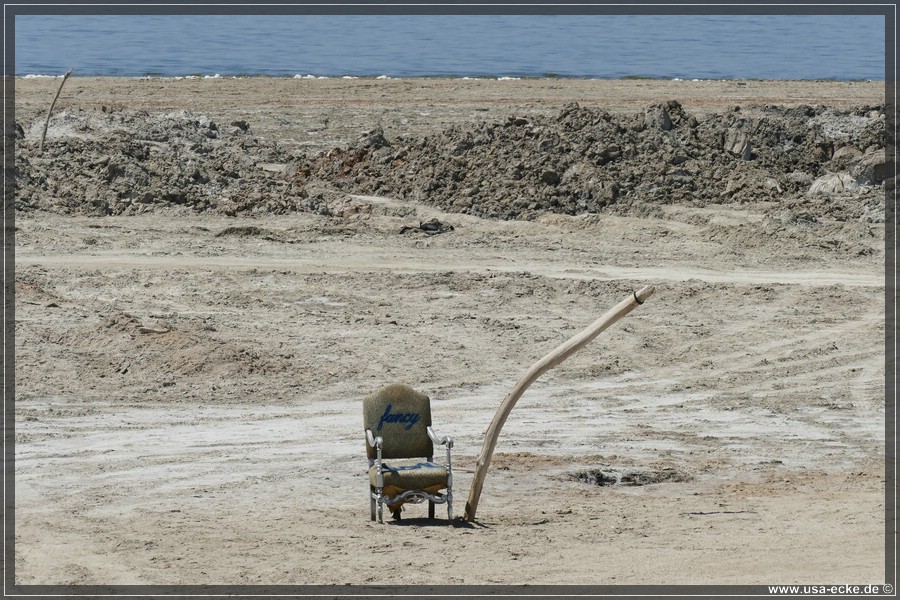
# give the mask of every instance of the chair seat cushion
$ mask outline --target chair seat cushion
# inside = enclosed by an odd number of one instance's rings
[[[447,486],[448,478],[447,467],[427,461],[390,460],[382,463],[382,469],[385,488],[390,487],[405,490],[422,490],[432,488],[440,489]],[[371,486],[376,486],[377,466],[372,466],[369,471],[370,482]]]

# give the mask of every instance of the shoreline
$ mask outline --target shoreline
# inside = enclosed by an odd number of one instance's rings
[[[352,80],[456,80],[461,81],[478,80],[578,81],[599,81],[698,82],[740,82],[779,83],[795,82],[806,83],[885,83],[884,79],[861,78],[857,79],[819,78],[812,79],[798,78],[762,78],[748,77],[714,78],[692,77],[615,76],[603,77],[599,76],[550,74],[540,75],[469,75],[447,74],[408,75],[370,74],[366,75],[360,74],[321,75],[312,73],[302,74],[222,74],[218,73],[210,74],[192,73],[176,75],[169,75],[152,73],[139,75],[99,75],[95,74],[77,75],[73,71],[72,78],[97,79],[115,79],[134,80],[138,79],[161,80],[242,79],[294,79],[317,80],[339,79]],[[15,75],[13,79],[59,79],[64,75],[30,73],[23,75]]]
[[[257,135],[289,143],[320,148],[346,144],[377,124],[389,135],[431,135],[452,126],[484,121],[503,121],[509,116],[555,115],[562,106],[573,102],[615,114],[638,112],[660,102],[676,99],[687,111],[698,116],[732,111],[739,106],[749,115],[767,105],[823,105],[839,109],[885,104],[885,82],[771,81],[740,80],[700,81],[632,79],[600,80],[552,78],[515,80],[431,78],[387,79],[318,79],[277,77],[170,79],[84,77],[73,74],[64,86],[54,110],[57,115],[67,110],[145,110],[152,113],[182,110],[205,115],[217,122],[248,121]],[[47,109],[60,84],[57,77],[19,79],[15,80],[15,119],[23,125],[44,121]]]

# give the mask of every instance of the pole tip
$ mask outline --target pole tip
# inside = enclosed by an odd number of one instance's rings
[[[634,297],[638,304],[642,304],[654,293],[655,289],[653,286],[646,286],[634,293]]]

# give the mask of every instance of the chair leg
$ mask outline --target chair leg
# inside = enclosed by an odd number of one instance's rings
[[[433,501],[429,501],[428,506],[429,510],[428,511],[428,518],[430,519],[434,519],[435,511],[435,505]]]
[[[384,498],[382,488],[372,488],[372,493],[369,495],[372,497],[371,504],[372,520],[375,520],[376,516],[376,505],[377,507],[377,522],[383,523],[383,508]]]
[[[375,522],[376,518],[376,501],[374,493],[371,487],[369,488],[370,510],[370,520]]]
[[[448,489],[447,498],[447,506],[448,520],[452,522],[453,518],[452,509],[452,492]]]

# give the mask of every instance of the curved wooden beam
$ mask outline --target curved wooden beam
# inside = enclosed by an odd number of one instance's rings
[[[500,405],[486,433],[482,450],[477,460],[473,481],[465,508],[464,519],[469,522],[474,520],[485,477],[502,427],[515,404],[529,386],[545,372],[561,363],[595,338],[611,325],[629,313],[637,306],[644,303],[654,292],[654,286],[645,286],[619,303],[581,332],[556,348],[532,366],[517,382]]]
[[[43,151],[44,143],[49,123],[53,109],[60,95],[63,85],[72,73],[71,67],[63,76],[54,98],[48,111],[41,138],[39,148],[39,154],[42,155]]]

